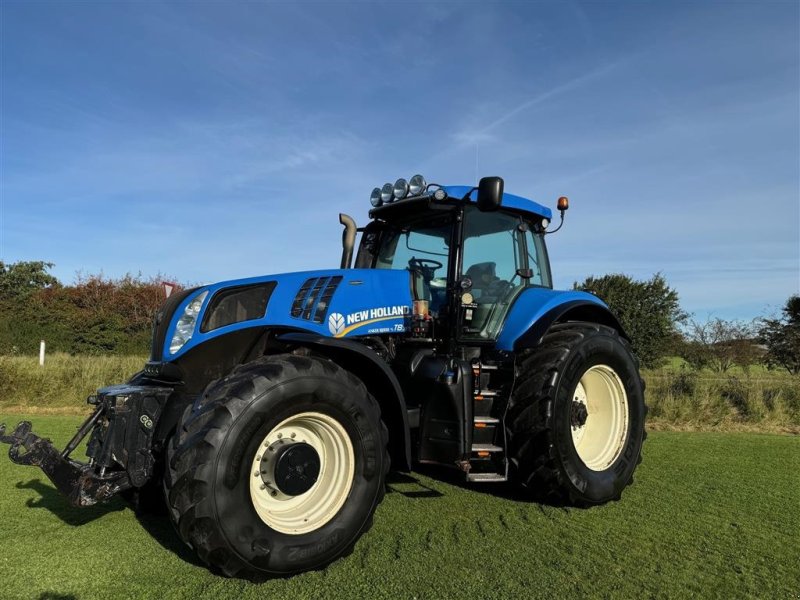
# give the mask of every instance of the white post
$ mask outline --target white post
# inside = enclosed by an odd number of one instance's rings
[[[45,341],[41,339],[40,344],[39,361],[39,365],[42,366],[44,365],[45,357]]]

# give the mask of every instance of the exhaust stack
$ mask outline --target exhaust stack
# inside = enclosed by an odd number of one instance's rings
[[[342,238],[342,243],[343,249],[340,269],[351,269],[351,265],[357,229],[354,219],[347,214],[339,213],[339,221],[344,227]]]

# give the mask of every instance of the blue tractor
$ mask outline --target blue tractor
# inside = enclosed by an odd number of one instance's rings
[[[213,569],[226,575],[259,579],[319,568],[350,552],[358,538],[369,529],[390,469],[408,471],[419,465],[445,466],[476,486],[509,481],[544,501],[586,506],[619,499],[640,460],[646,411],[638,363],[620,323],[600,299],[586,292],[553,290],[545,239],[552,216],[549,208],[504,191],[501,177],[483,177],[477,188],[428,184],[420,175],[373,190],[369,223],[361,229],[344,214],[343,252],[340,269],[262,276],[187,289],[168,298],[155,317],[150,361],[128,383],[104,388],[88,399],[94,411],[62,452],[33,432],[28,421],[0,434],[13,461],[40,467],[74,506],[87,506],[119,494],[144,502],[158,495],[165,503],[179,536]],[[76,461],[70,455],[87,436],[87,462]],[[562,223],[568,200],[558,200]],[[352,265],[357,234],[362,236]]]

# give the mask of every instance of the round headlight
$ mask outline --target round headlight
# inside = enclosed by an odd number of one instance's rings
[[[393,194],[393,186],[391,183],[387,183],[382,187],[380,196],[383,203],[387,203],[392,201],[394,199]]]
[[[370,198],[371,205],[374,207],[378,207],[382,204],[381,193],[381,188],[375,187],[372,192]]]
[[[445,190],[441,188],[438,188],[434,193],[434,199],[438,201],[442,201],[446,199],[447,198],[447,194]]]
[[[422,175],[417,174],[412,177],[409,182],[409,186],[410,192],[412,196],[416,196],[424,193],[427,187],[426,181]]]
[[[408,195],[409,189],[409,184],[405,179],[401,178],[395,182],[393,189],[393,194],[395,198],[399,200],[404,198]]]
[[[542,230],[543,229],[547,229],[550,223],[549,219],[545,218],[544,217],[541,221]]]

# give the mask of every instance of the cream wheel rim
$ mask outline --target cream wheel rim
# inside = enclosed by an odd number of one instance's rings
[[[595,365],[588,369],[581,377],[574,391],[570,414],[570,423],[573,444],[579,457],[588,468],[594,471],[603,471],[609,468],[619,457],[624,447],[627,437],[629,414],[627,393],[621,379],[613,369],[606,365]]]
[[[253,458],[249,476],[250,496],[254,509],[263,522],[273,529],[282,533],[299,535],[319,529],[331,520],[341,508],[348,496],[352,487],[355,471],[355,460],[352,442],[344,427],[333,417],[319,412],[306,412],[289,417],[273,428],[261,442]],[[302,449],[298,444],[306,444],[315,451],[318,458],[318,474],[311,473],[308,479],[310,488],[293,496],[276,478],[284,472],[286,467],[278,467],[279,457],[289,450],[300,450],[312,455],[307,447]]]

